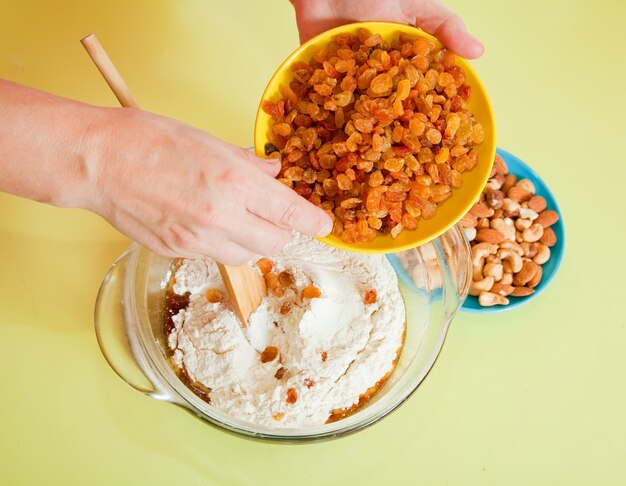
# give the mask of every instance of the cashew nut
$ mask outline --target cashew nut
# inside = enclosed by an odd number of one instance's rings
[[[524,251],[520,244],[514,241],[503,241],[503,242],[499,244],[501,249],[511,249],[521,256],[525,255],[524,254]]]
[[[488,276],[492,276],[497,283],[502,279],[503,273],[503,267],[501,263],[493,263],[489,262],[491,263],[486,263],[483,270],[483,274],[487,277]]]
[[[494,209],[494,212],[502,207],[504,198],[504,192],[495,190],[497,191],[485,191],[484,193],[486,202],[488,206]],[[492,216],[493,218],[493,213]]]
[[[521,207],[519,213],[520,218],[529,219],[527,220],[533,221],[538,217],[538,213],[536,212],[532,209],[528,207]]]
[[[481,218],[478,222],[476,228],[479,229],[489,228],[489,219],[487,218]]]
[[[532,224],[532,220],[520,218],[515,221],[515,227],[518,231],[522,232],[529,228]]]
[[[489,276],[477,281],[472,281],[469,292],[470,295],[474,296],[478,296],[482,292],[486,292],[490,290],[494,284],[494,280],[493,276]]]
[[[516,242],[521,243],[524,241],[523,234],[521,232],[517,231],[516,234]]]
[[[503,274],[501,281],[500,279],[500,284],[505,285],[512,285],[513,280],[513,276],[511,272],[506,272],[506,270]],[[508,264],[508,262],[504,262],[503,265],[504,268],[504,263]]]
[[[502,248],[496,253],[502,260],[508,262],[511,267],[513,273],[516,273],[520,271],[523,265],[523,261],[521,256],[514,250],[509,248]]]
[[[513,226],[513,222],[510,218],[502,219],[498,218],[491,221],[491,228],[498,230],[502,234],[503,234],[506,240],[513,240],[515,237],[515,227]]]
[[[507,298],[497,294],[489,292],[484,292],[479,295],[479,304],[482,306],[506,305],[510,302]]]
[[[528,242],[535,242],[539,240],[543,235],[543,228],[541,224],[536,223],[523,231],[523,239]]]
[[[503,272],[506,274],[507,273],[512,273],[512,269],[511,265],[509,261],[502,261],[503,268]]]
[[[483,279],[483,270],[485,263],[485,258],[481,258],[478,264],[473,263],[472,270],[472,276],[473,280],[477,281]]]
[[[535,194],[536,189],[533,183],[530,179],[525,178],[520,180],[516,183],[516,186],[527,191],[532,194]]]
[[[533,262],[537,264],[542,265],[548,261],[550,257],[550,248],[546,245],[539,243],[537,245],[537,251],[536,255],[532,258]]]
[[[472,241],[475,239],[476,235],[477,232],[475,227],[464,227],[463,229],[466,237],[468,241]]]
[[[524,241],[520,245],[523,250],[523,256],[528,258],[530,259],[534,258],[537,252],[537,244],[535,243],[531,243]]]
[[[520,207],[519,203],[509,198],[504,198],[503,203],[502,210],[505,216],[510,217],[516,217],[519,215]]]
[[[493,191],[497,191],[501,189],[502,184],[504,181],[504,176],[502,176],[502,179],[499,179],[497,175],[492,178],[488,180],[487,184],[485,185],[485,189],[489,189]]]
[[[497,245],[484,242],[475,245],[472,249],[472,262],[474,266],[478,266],[482,260],[491,254],[495,254],[498,249]]]
[[[501,262],[500,258],[496,255],[492,254],[486,257],[485,260],[486,263],[493,263],[500,264]]]

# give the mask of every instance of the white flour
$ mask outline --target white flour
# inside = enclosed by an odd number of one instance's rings
[[[275,271],[287,270],[295,277],[297,292],[289,291],[281,298],[270,293],[252,315],[246,329],[241,328],[228,302],[209,303],[205,297],[206,289],[218,289],[228,299],[216,265],[213,260],[185,260],[176,273],[174,291],[179,294],[191,293],[189,306],[173,317],[175,328],[168,337],[176,363],[185,369],[191,378],[210,388],[211,404],[224,412],[241,419],[271,427],[297,428],[324,424],[333,410],[346,409],[357,403],[360,396],[390,371],[402,342],[405,322],[405,310],[394,271],[384,256],[355,254],[332,248],[300,235],[295,235],[280,255],[271,259]],[[276,346],[281,354],[273,362],[261,363],[260,353],[268,346]],[[321,290],[321,298],[300,299],[301,290],[308,285],[314,285]],[[374,304],[365,304],[362,297],[367,289],[375,289],[378,297]],[[295,303],[289,313],[281,316],[280,307],[287,299]],[[286,400],[290,388],[296,389],[297,401],[290,405]],[[279,368],[285,368],[281,378],[274,377]]]

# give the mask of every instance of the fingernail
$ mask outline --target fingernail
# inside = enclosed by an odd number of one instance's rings
[[[327,236],[332,230],[333,225],[332,221],[330,217],[326,217],[319,232],[318,232],[316,236],[320,237]]]
[[[478,58],[484,53],[485,49],[484,45],[477,38],[473,37],[472,36],[473,42],[474,40],[473,45],[471,45],[472,54],[472,58],[476,59]]]

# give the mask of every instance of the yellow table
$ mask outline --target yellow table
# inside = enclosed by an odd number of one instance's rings
[[[623,484],[626,479],[626,358],[626,319],[623,314],[624,236],[624,116],[626,109],[624,54],[626,6],[623,1],[585,2],[530,0],[523,2],[449,1],[487,46],[485,57],[475,64],[491,95],[499,129],[499,144],[535,167],[555,191],[565,217],[567,237],[566,259],[556,280],[538,299],[513,312],[490,316],[458,315],[437,364],[414,396],[396,412],[372,428],[339,441],[301,446],[267,445],[243,440],[210,428],[178,408],[143,397],[120,380],[106,364],[95,341],[92,312],[97,289],[106,269],[129,242],[97,217],[83,211],[58,209],[0,194],[0,256],[5,266],[0,275],[0,368],[0,484],[533,484]],[[80,2],[70,1],[2,0],[0,7],[0,76],[93,104],[115,105],[115,100],[77,41],[88,32],[96,32],[144,108],[187,121],[235,143],[249,146],[258,99],[275,66],[297,45],[292,9],[286,0],[189,0]]]

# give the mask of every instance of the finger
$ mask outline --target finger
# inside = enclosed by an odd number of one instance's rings
[[[281,164],[279,160],[271,158],[265,158],[257,157],[254,153],[246,149],[239,149],[243,151],[244,157],[248,162],[254,165],[271,177],[276,177],[280,171],[281,168]]]
[[[268,180],[251,181],[253,185],[248,192],[246,206],[250,212],[282,228],[293,229],[310,236],[327,236],[332,229],[332,220],[324,211],[306,200],[278,181],[268,178]]]
[[[153,252],[165,257],[172,258],[201,258],[205,256],[193,248],[182,246],[177,244],[177,236],[170,241],[171,238],[166,238],[162,237],[155,232],[146,224],[125,210],[118,210],[110,221],[116,228],[137,243],[143,246]]]
[[[105,219],[119,231],[137,243],[162,256],[173,256],[171,250],[162,238],[155,234],[148,226],[125,210],[118,209],[109,215],[102,215]]]
[[[198,259],[208,257],[225,264],[238,266],[248,262],[255,257],[254,253],[235,242],[224,239],[216,241],[211,241],[203,245],[202,240],[198,241],[190,230],[185,230],[181,225],[176,228],[169,227],[173,230],[172,241],[167,241],[171,238],[163,238],[158,235],[138,219],[125,211],[118,211],[113,222],[118,229],[138,243],[156,253],[166,257]],[[190,241],[194,241],[194,244],[186,244]]]
[[[242,223],[232,234],[231,239],[243,247],[257,254],[265,256],[273,256],[280,252],[280,251],[291,238],[291,231],[275,225],[251,213],[247,213],[241,221]]]
[[[182,247],[174,247],[173,252],[175,256],[196,259],[212,258],[221,263],[229,265],[238,266],[247,263],[255,256],[254,252],[231,240],[214,232],[208,233],[205,235],[200,234],[196,236],[196,233],[189,230],[182,232],[179,229],[176,234],[181,235],[185,233],[190,233],[192,243]]]
[[[415,11],[416,25],[427,32],[434,35],[445,45],[450,49],[459,55],[466,58],[473,59],[480,57],[484,51],[484,46],[474,37],[468,32],[464,23],[461,18],[449,10],[436,0],[420,3],[419,8]]]
[[[257,256],[252,252],[238,244],[227,240],[208,247],[205,252],[205,257],[208,256],[213,258],[218,262],[226,265],[239,266],[246,264]]]

